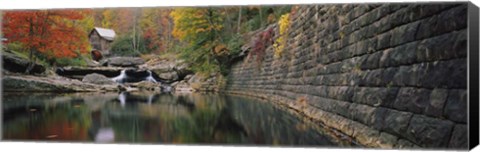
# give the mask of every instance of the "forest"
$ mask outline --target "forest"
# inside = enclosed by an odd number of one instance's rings
[[[206,73],[217,72],[225,73],[229,62],[240,52],[240,47],[244,44],[250,33],[266,28],[271,23],[282,22],[279,33],[283,33],[287,28],[289,14],[294,12],[291,6],[232,6],[232,7],[156,8],[110,8],[98,9],[52,10],[6,11],[3,16],[3,37],[7,39],[4,43],[7,50],[12,50],[18,55],[27,58],[33,63],[38,63],[48,67],[65,66],[87,66],[86,60],[91,60],[90,52],[92,47],[88,40],[88,36],[94,27],[113,29],[117,35],[111,45],[112,56],[134,56],[146,59],[167,54],[184,59],[190,63],[193,71]],[[260,50],[265,49],[266,44],[260,37],[252,52],[259,54]],[[282,43],[275,43],[276,49],[282,49]],[[282,36],[275,41],[282,42]]]

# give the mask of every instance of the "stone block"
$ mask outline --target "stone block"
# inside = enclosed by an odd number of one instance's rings
[[[349,109],[350,115],[349,119],[350,118],[361,123],[366,125],[370,125],[372,121],[371,120],[376,108],[366,105],[351,103]]]
[[[468,113],[467,104],[467,91],[465,90],[450,90],[448,94],[448,98],[445,106],[444,113],[445,117],[453,121],[457,122],[466,123],[467,121],[467,111]]]
[[[353,98],[353,102],[365,104],[372,106],[379,107],[377,106],[391,107],[393,103],[395,96],[395,95],[398,90],[398,88],[384,88],[364,87],[359,87],[361,88],[356,88],[355,91]]]
[[[426,108],[429,104],[429,99],[431,91],[430,90],[417,88],[403,87],[405,88],[400,88],[399,93],[398,91],[397,97],[393,105],[393,107],[399,110],[406,111],[408,111],[419,114],[425,113],[424,112]]]
[[[378,41],[375,49],[379,50],[384,49],[390,47],[390,43],[392,35],[392,32],[388,32],[383,34],[382,34],[378,36]]]
[[[393,33],[390,40],[390,46],[395,46],[403,44],[407,42],[410,42],[415,40],[415,35],[420,22],[415,22],[411,23],[397,27],[393,30]]]
[[[369,69],[374,69],[379,67],[379,62],[383,52],[376,52],[372,54],[369,54],[367,59],[362,62],[360,67],[362,70]]]
[[[384,129],[386,124],[385,123],[386,118],[388,110],[387,108],[379,107],[380,108],[376,108],[372,115],[371,122],[373,128],[377,130],[382,130]]]
[[[467,6],[468,5],[464,4],[454,8],[444,11],[439,14],[438,15],[438,20],[436,26],[433,27],[435,32],[435,34],[441,34],[452,31],[465,28],[467,27]]]
[[[382,127],[383,129],[381,130],[384,130],[395,135],[400,136],[404,135],[407,130],[409,122],[412,117],[413,114],[411,113],[399,111],[395,110],[387,109],[385,118],[383,122],[382,121],[378,121],[375,123],[379,123],[378,126],[384,126]]]
[[[377,141],[376,140],[376,145],[377,143],[378,147],[383,148],[390,148],[388,149],[394,148],[394,146],[397,142],[398,141],[398,137],[384,132],[381,132],[379,137]]]
[[[407,140],[403,139],[399,139],[395,145],[394,148],[399,149],[412,149],[414,146],[415,145],[411,142]]]
[[[430,95],[430,100],[428,105],[425,110],[425,114],[429,116],[440,117],[442,116],[443,112],[443,108],[447,99],[448,94],[448,90],[444,89],[433,89]]]
[[[451,135],[452,130],[454,126],[454,123],[450,121],[433,118],[422,115],[414,115],[410,121],[409,126],[407,132],[403,134],[409,139],[413,141],[423,147],[437,148],[442,147],[447,147],[449,142],[448,140]]]
[[[455,125],[449,144],[449,148],[461,149],[465,150],[468,149],[468,136],[473,136],[468,134],[468,130],[467,125],[459,124],[460,125]]]

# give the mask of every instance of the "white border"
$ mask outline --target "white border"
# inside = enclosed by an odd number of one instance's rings
[[[408,2],[432,2],[424,0],[363,0],[359,1],[345,0],[304,0],[300,1],[290,0],[243,0],[239,1],[231,0],[214,0],[206,1],[184,0],[175,0],[171,1],[163,0],[0,0],[0,10],[39,9],[78,8],[93,8],[116,7],[147,7],[158,6],[162,7],[169,6],[214,6],[237,5],[279,4],[305,4],[320,3],[324,4],[341,3],[380,3],[393,2],[397,3]],[[354,151],[387,151],[387,150],[369,149],[343,149],[321,148],[294,148],[256,147],[222,146],[190,146],[168,145],[151,145],[129,144],[97,144],[75,143],[58,143],[36,142],[10,142],[0,141],[0,146],[2,151],[60,151],[77,151],[81,152],[98,151],[130,152],[157,151],[187,151],[198,152],[205,151],[212,152],[217,151],[221,152],[250,151],[260,151],[264,152],[277,151],[302,151],[300,152],[321,151],[325,150],[341,152]],[[435,0],[434,2],[444,2],[452,0]],[[480,151],[479,146],[472,151]],[[473,3],[480,7],[479,1]],[[388,150],[389,151],[405,151],[403,150]],[[421,152],[426,152],[426,150],[421,150]]]
[[[421,0],[363,0],[359,1],[345,0],[303,0],[299,1],[291,0],[243,0],[239,1],[231,0],[214,0],[206,1],[184,0],[169,0],[171,1],[163,0],[0,0],[0,9],[34,9],[57,8],[92,8],[115,7],[140,7],[163,6],[214,6],[237,5],[281,4],[307,4],[320,3],[324,4],[341,3],[374,3],[397,2],[395,3],[404,2],[442,2],[453,1],[451,0],[437,0],[433,1]],[[465,0],[452,0],[455,1],[467,1]]]

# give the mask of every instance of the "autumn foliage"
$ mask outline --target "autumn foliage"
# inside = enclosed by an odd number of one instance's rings
[[[4,36],[8,39],[7,43],[16,42],[22,43],[30,52],[30,54],[35,54],[40,53],[44,55],[49,59],[53,57],[58,58],[74,58],[81,54],[84,54],[88,52],[88,41],[85,35],[85,31],[78,25],[88,11],[70,10],[39,10],[35,11],[8,11],[4,13],[3,22],[3,30]]]
[[[249,58],[253,57],[251,56],[254,55],[256,56],[257,65],[258,64],[262,61],[266,51],[266,48],[273,43],[273,39],[274,33],[273,28],[269,28],[257,34],[257,36],[254,42],[254,45],[251,52],[249,54]]]

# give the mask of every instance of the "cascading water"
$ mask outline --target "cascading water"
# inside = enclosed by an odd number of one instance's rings
[[[152,73],[151,71],[146,71],[150,74],[144,79],[147,81],[153,82],[156,83],[158,82],[153,78]]]
[[[126,71],[126,69],[125,69],[121,71],[120,75],[117,76],[111,79],[112,80],[115,82],[120,83],[124,83],[127,78]]]

